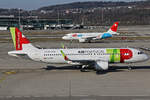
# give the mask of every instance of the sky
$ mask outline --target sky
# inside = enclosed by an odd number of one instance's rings
[[[0,0],[0,8],[19,8],[27,10],[33,10],[37,9],[41,7],[53,5],[60,4],[62,4],[76,2],[91,1],[111,1],[109,0]],[[135,0],[110,0],[113,1],[135,1]],[[137,0],[136,1],[140,1],[141,0]]]

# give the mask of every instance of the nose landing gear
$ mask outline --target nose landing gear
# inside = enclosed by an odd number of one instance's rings
[[[128,70],[132,70],[133,68],[133,66],[131,62],[128,66]]]

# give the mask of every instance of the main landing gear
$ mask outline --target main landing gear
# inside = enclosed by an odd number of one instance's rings
[[[132,67],[130,66],[128,66],[128,70],[132,70]]]
[[[107,72],[107,70],[97,70],[96,73],[97,75],[102,74],[106,74]]]
[[[88,65],[82,65],[82,68],[79,70],[82,72],[87,72],[86,67],[87,69]]]
[[[91,40],[87,40],[87,43],[91,43]]]

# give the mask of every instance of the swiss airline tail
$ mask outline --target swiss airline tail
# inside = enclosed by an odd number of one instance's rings
[[[109,32],[112,34],[113,34],[117,33],[118,25],[120,23],[116,22],[115,22],[108,31]]]
[[[35,48],[34,45],[33,47],[29,40],[25,37],[19,29],[14,27],[11,27],[10,30],[12,37],[15,49],[18,50],[27,50],[28,49]]]

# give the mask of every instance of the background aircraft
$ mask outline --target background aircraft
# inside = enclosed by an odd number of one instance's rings
[[[62,39],[67,40],[79,40],[79,42],[91,42],[91,40],[104,39],[112,37],[114,35],[119,35],[119,33],[117,33],[118,23],[119,22],[115,22],[112,26],[107,32],[101,33],[72,33],[66,34],[66,35],[62,37]]]
[[[56,49],[39,49],[33,46],[30,42],[18,29],[19,28],[10,28],[10,29],[14,44],[14,46],[16,50],[8,52],[9,55],[17,57],[27,57],[35,61],[43,62],[52,64],[59,64],[57,63],[76,65],[82,65],[82,69],[86,68],[84,67],[90,67],[88,66],[95,68],[95,69],[97,72],[101,71],[108,70],[109,66],[109,63],[130,63],[144,61],[148,59],[148,56],[142,52],[136,49],[130,48],[82,48]]]

